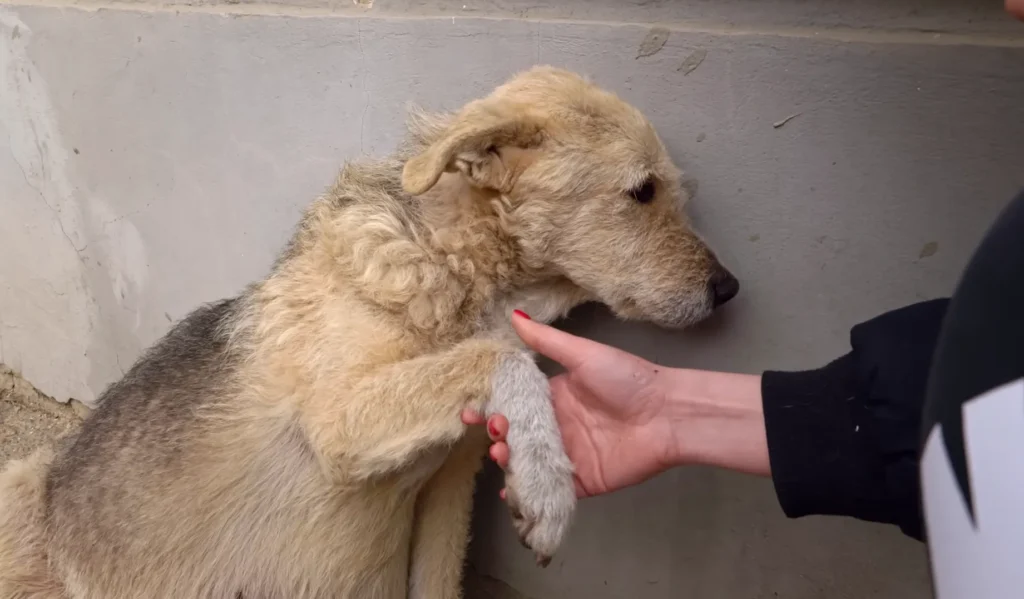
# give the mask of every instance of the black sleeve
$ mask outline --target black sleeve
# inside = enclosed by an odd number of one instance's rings
[[[851,330],[851,352],[819,369],[802,372],[765,372],[762,381],[762,395],[772,476],[779,501],[786,515],[793,518],[809,515],[842,515],[875,522],[896,524],[909,536],[922,539],[922,520],[919,495],[918,456],[922,410],[931,361],[948,300],[940,299],[907,306],[858,325]]]

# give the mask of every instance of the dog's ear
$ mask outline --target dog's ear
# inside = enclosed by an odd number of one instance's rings
[[[402,185],[407,194],[420,195],[435,186],[443,172],[460,171],[476,186],[508,192],[513,174],[501,161],[497,151],[506,146],[529,147],[539,143],[542,129],[541,121],[526,109],[507,102],[493,99],[476,100],[467,105],[438,139],[421,153],[408,161],[403,168]]]

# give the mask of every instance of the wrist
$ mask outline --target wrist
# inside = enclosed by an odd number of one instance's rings
[[[770,475],[764,416],[761,395],[761,376],[684,369],[666,370],[663,378],[667,430],[666,457],[670,465],[707,465],[761,475]]]

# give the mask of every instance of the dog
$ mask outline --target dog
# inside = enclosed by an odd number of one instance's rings
[[[575,73],[543,65],[518,73],[489,94],[449,114],[410,113],[407,139],[390,158],[346,163],[331,188],[310,205],[267,277],[232,298],[199,307],[171,329],[105,392],[77,435],[8,466],[0,478],[0,599],[280,598],[451,599],[461,597],[461,572],[468,539],[475,476],[486,456],[487,436],[459,420],[464,408],[508,417],[510,459],[506,482],[511,517],[520,537],[543,565],[554,554],[569,529],[576,503],[572,474],[552,410],[548,380],[510,326],[510,313],[517,308],[549,323],[583,302],[604,302],[617,316],[680,329],[702,320],[737,293],[738,282],[689,224],[681,208],[685,196],[678,171],[652,125],[639,110]]]

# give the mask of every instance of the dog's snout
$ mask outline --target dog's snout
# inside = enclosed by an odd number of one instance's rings
[[[713,304],[716,308],[724,304],[736,296],[739,290],[739,280],[727,270],[723,268],[718,268],[712,276],[710,280],[710,288],[713,300]]]

